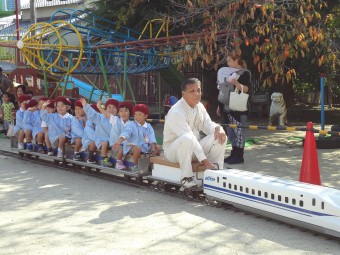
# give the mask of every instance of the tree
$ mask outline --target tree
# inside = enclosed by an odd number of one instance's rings
[[[226,55],[231,50],[239,51],[248,61],[248,67],[254,67],[258,72],[264,86],[270,86],[274,83],[284,84],[290,81],[296,74],[295,66],[308,55],[308,60],[318,67],[327,65],[335,69],[339,62],[337,55],[339,51],[338,45],[339,23],[339,4],[333,3],[337,1],[305,0],[193,0],[184,0],[180,1],[172,0],[163,1],[143,0],[121,1],[108,0],[96,2],[98,15],[115,20],[120,24],[124,24],[136,28],[144,19],[143,26],[148,19],[162,16],[169,19],[173,34],[186,34],[198,32],[205,32],[205,36],[199,36],[193,40],[182,39],[181,44],[173,49],[182,57],[179,66],[197,61],[201,61],[202,66],[217,68],[226,61]]]
[[[285,0],[280,1],[268,0],[257,1],[245,0],[233,0],[215,1],[211,0],[199,1],[189,1],[184,5],[171,0],[173,6],[177,11],[173,13],[173,21],[180,19],[184,23],[195,25],[195,19],[203,19],[203,24],[198,29],[211,31],[210,35],[203,39],[197,38],[196,47],[191,48],[187,47],[183,49],[183,53],[189,62],[201,58],[202,64],[207,65],[214,64],[215,68],[226,59],[226,54],[231,50],[236,50],[243,54],[247,59],[251,59],[252,63],[248,63],[256,66],[264,85],[271,86],[272,83],[284,83],[291,80],[296,74],[293,64],[295,59],[302,59],[307,55],[312,56],[312,62],[319,66],[331,62],[335,66],[337,60],[336,55],[338,50],[329,36],[329,24],[334,18],[334,14],[327,12],[327,2],[317,0],[301,0],[297,1]],[[218,39],[217,32],[226,29],[227,38]]]

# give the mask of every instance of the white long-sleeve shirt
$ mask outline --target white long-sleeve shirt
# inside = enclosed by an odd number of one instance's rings
[[[212,121],[203,104],[200,103],[194,107],[196,108],[191,108],[182,97],[176,104],[172,106],[167,115],[165,121],[163,136],[163,148],[165,151],[169,148],[170,144],[174,141],[179,137],[185,134],[193,134],[197,138],[194,142],[194,153],[197,158],[200,162],[207,158],[203,151],[201,146],[198,141],[201,139],[200,132],[202,132],[207,135],[214,133],[215,129],[218,125],[218,124]]]

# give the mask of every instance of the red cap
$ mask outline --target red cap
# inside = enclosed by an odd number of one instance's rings
[[[96,112],[100,112],[99,109],[98,109],[96,104],[94,103],[92,103],[91,106]]]
[[[45,107],[54,108],[55,108],[55,100],[51,100],[50,98],[49,102],[51,102]]]
[[[123,101],[125,102],[120,102],[118,108],[119,109],[122,107],[124,107],[128,109],[130,113],[131,116],[133,113],[133,107],[134,107],[132,103],[128,101]]]
[[[72,105],[71,101],[67,98],[62,96],[59,96],[56,101],[56,103],[61,102],[62,102],[66,105],[71,106]]]
[[[111,104],[112,105],[114,105],[118,110],[119,101],[116,100],[111,98],[112,99],[108,99],[105,104],[105,108],[107,108],[107,106]]]
[[[18,102],[21,103],[23,102],[31,99],[31,96],[27,94],[22,94],[24,95],[20,95],[18,98]]]
[[[40,97],[38,101],[45,101],[49,100],[49,98],[42,96],[44,97]]]
[[[74,102],[74,107],[79,107],[83,108],[83,106],[81,102],[79,101],[81,100],[78,100]]]
[[[149,115],[150,112],[148,106],[144,104],[138,104],[134,106],[133,111],[134,113],[138,111],[141,112],[142,112],[147,115]]]
[[[38,105],[38,101],[35,99],[31,99],[26,103],[25,107],[26,105],[26,109],[27,108],[33,107]]]

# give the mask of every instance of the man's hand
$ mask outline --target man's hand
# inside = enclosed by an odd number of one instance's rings
[[[205,168],[206,169],[216,169],[216,166],[214,165],[209,161],[207,160],[209,159],[206,159],[201,162],[204,166]]]
[[[218,141],[218,143],[223,144],[225,143],[227,137],[222,127],[221,126],[217,126],[215,129],[214,135],[215,139],[219,140]]]

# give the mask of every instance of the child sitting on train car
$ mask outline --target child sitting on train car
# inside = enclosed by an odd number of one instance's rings
[[[18,111],[17,109],[16,116],[16,123],[14,127],[14,132],[17,133],[18,133],[18,148],[19,150],[23,150],[24,148],[24,140],[25,136],[24,127],[23,123],[24,113],[26,109],[26,102],[31,99],[31,96],[25,94],[18,96],[18,100],[20,107]]]
[[[87,119],[84,130],[84,134],[82,138],[82,150],[88,150],[88,156],[87,163],[96,163],[94,153],[96,152],[97,148],[95,142],[95,128],[96,124],[91,121],[92,120]],[[100,113],[99,109],[97,108],[96,104],[91,104],[91,106],[96,112]]]
[[[73,159],[78,161],[82,159],[80,154],[80,150],[82,146],[82,138],[84,134],[84,129],[86,121],[87,120],[84,112],[82,103],[78,99],[74,104],[75,111],[75,115],[73,119],[72,118],[71,131],[71,144],[75,144],[74,151],[74,155]]]
[[[50,141],[48,131],[48,126],[46,122],[42,120],[41,123],[41,127],[42,127],[44,132],[44,136],[45,144],[47,148],[47,155],[49,156],[53,156],[54,154],[51,142]],[[48,101],[50,102],[46,105],[46,109],[48,114],[52,114],[55,113],[55,100],[50,99],[45,101],[45,102]],[[38,152],[44,154],[46,153],[45,150],[41,150]],[[42,110],[42,106],[41,104],[41,108]]]
[[[49,100],[49,98],[43,96],[39,98],[38,101],[38,109],[41,110],[42,110],[42,107],[43,103]]]
[[[119,139],[114,143],[114,149],[119,149],[117,155],[117,162],[116,169],[124,169],[127,167],[123,164],[122,160],[125,154],[131,153],[134,161],[133,172],[138,172],[138,159],[141,153],[150,153],[150,151],[152,155],[158,155],[159,151],[159,147],[157,145],[154,130],[150,124],[146,122],[146,120],[150,112],[148,107],[144,104],[138,104],[133,107],[134,117],[134,121],[128,123],[124,130],[120,135]],[[122,144],[123,145],[120,149],[119,146]]]
[[[103,114],[109,119],[112,125],[111,131],[110,134],[110,138],[109,143],[113,151],[115,142],[119,139],[120,135],[125,128],[128,122],[130,122],[129,118],[132,116],[133,108],[133,104],[127,101],[123,101],[125,102],[120,102],[118,106],[118,116],[115,116],[111,115],[105,110],[101,107],[100,102],[97,103],[97,107],[100,111]]]
[[[63,149],[65,144],[71,137],[71,124],[73,116],[67,112],[71,106],[71,101],[67,98],[61,96],[56,99],[57,108],[57,112],[51,114],[46,111],[46,106],[51,102],[47,101],[43,104],[41,114],[41,118],[47,123],[48,127],[49,138],[52,144],[57,145],[58,148],[57,157],[62,158],[64,153]]]
[[[109,142],[111,127],[111,123],[109,119],[105,117],[105,115],[98,113],[85,102],[87,101],[83,98],[80,100],[84,108],[83,108],[86,114],[87,118],[96,124],[95,131],[95,143],[97,148],[101,150],[101,155],[103,158],[103,166],[109,167],[113,165],[110,163],[108,156]],[[106,111],[111,115],[116,115],[119,102],[114,99],[108,99],[105,105]]]
[[[24,114],[23,123],[24,129],[27,145],[26,149],[29,151],[33,151],[32,139],[35,139],[36,143],[37,145],[38,143],[38,151],[44,150],[43,149],[43,141],[44,135],[43,130],[41,126],[41,121],[40,112],[38,109],[38,101],[34,99],[30,99],[26,104],[26,109],[27,109]]]

